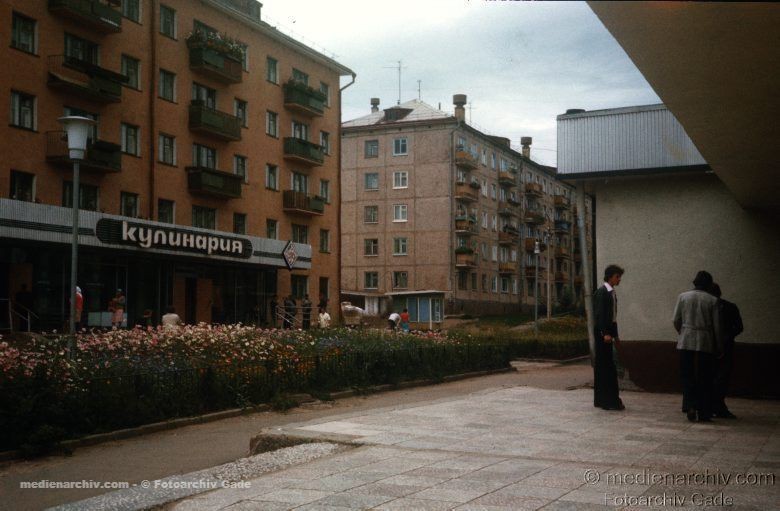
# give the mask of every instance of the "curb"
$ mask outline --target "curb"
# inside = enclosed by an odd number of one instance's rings
[[[516,358],[512,361],[532,362],[547,363],[555,363],[561,365],[565,365],[590,360],[590,355],[585,355],[567,359],[552,359],[530,358]]]

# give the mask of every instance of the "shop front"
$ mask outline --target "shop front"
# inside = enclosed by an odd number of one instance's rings
[[[81,324],[90,327],[111,327],[111,303],[119,289],[126,298],[124,326],[156,324],[169,306],[173,306],[186,323],[238,323],[265,325],[271,323],[269,303],[277,292],[277,272],[292,269],[309,270],[311,263],[311,246],[275,240],[82,211],[80,217],[78,284],[85,298]],[[15,329],[19,329],[23,314],[8,314],[7,307],[15,307],[16,312],[32,309],[32,330],[61,330],[66,328],[69,306],[71,224],[69,208],[0,199],[0,301],[0,325],[4,327],[11,321]]]

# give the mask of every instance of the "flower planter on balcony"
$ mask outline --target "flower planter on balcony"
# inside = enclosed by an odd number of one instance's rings
[[[88,144],[84,159],[80,161],[80,170],[88,172],[102,173],[121,172],[121,146],[107,141],[97,140]],[[62,165],[68,170],[72,170],[73,160],[70,159],[67,144],[67,134],[63,131],[51,131],[46,133],[47,141],[46,160],[54,164]]]
[[[512,233],[506,232],[498,232],[498,240],[500,244],[515,244],[518,240],[518,236]]]
[[[454,193],[456,200],[468,201],[470,202],[478,200],[478,193],[470,186],[464,183],[456,184]]]
[[[188,174],[188,187],[191,193],[206,195],[218,198],[228,199],[241,197],[241,186],[244,180],[242,176],[211,168],[194,166],[196,167],[186,167]]]
[[[287,190],[283,192],[283,210],[286,212],[311,216],[324,214],[324,208],[325,202],[322,197],[305,194],[307,193],[291,190]]]
[[[473,253],[465,254],[467,253],[456,253],[456,267],[472,267],[476,265],[476,261],[475,257]]]
[[[517,264],[509,262],[503,262],[499,264],[498,272],[501,274],[513,274],[517,272]]]
[[[201,100],[193,100],[190,105],[189,110],[189,129],[221,140],[230,141],[236,141],[241,140],[241,118],[207,107]]]
[[[324,154],[321,146],[302,139],[291,137],[284,138],[284,158],[293,161],[311,166],[321,166],[324,162]]]
[[[310,117],[315,116],[322,116],[325,110],[327,98],[325,94],[298,81],[294,80],[290,80],[283,85],[284,97],[284,106],[289,109]]]
[[[243,76],[242,62],[223,49],[209,45],[209,43],[200,41],[189,42],[188,40],[190,69],[203,75],[224,83],[242,83]]]
[[[472,235],[477,233],[476,226],[471,222],[467,220],[456,220],[455,225],[456,232],[460,234],[467,234]]]
[[[86,61],[63,55],[50,55],[48,59],[48,86],[75,95],[87,100],[102,103],[111,103],[120,102],[122,97],[122,84],[127,81],[127,77]]]
[[[463,150],[457,150],[455,154],[455,164],[459,167],[468,170],[472,170],[478,168],[478,160],[467,151]]]
[[[525,193],[529,195],[541,196],[543,194],[543,190],[541,184],[537,183],[525,183]]]
[[[104,3],[97,0],[49,0],[48,5],[49,11],[55,14],[71,19],[88,28],[101,33],[116,33],[121,32],[122,28],[121,26],[122,18],[121,12]]]
[[[472,224],[476,224],[477,220],[476,216],[472,215],[459,215],[455,217],[456,222],[461,221],[467,222]]]

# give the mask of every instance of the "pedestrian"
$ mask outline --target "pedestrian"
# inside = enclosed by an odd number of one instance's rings
[[[74,315],[75,319],[75,331],[81,331],[82,316],[83,312],[84,298],[80,287],[76,285],[76,295]]]
[[[712,410],[714,416],[720,418],[736,419],[736,417],[728,408],[725,402],[725,398],[727,394],[733,365],[735,339],[743,330],[743,322],[738,307],[733,303],[721,298],[721,287],[715,282],[709,292],[718,299],[718,309],[720,320],[721,337],[723,341],[723,356],[716,360]]]
[[[308,294],[305,294],[303,298],[301,303],[302,311],[302,329],[306,330],[310,329],[311,323],[312,302],[309,299]]]
[[[288,295],[288,296],[284,301],[284,312],[283,325],[284,329],[291,329],[294,323],[295,318],[297,311],[297,303],[292,295]]]
[[[693,281],[694,289],[680,294],[674,310],[673,324],[678,334],[677,350],[680,354],[680,372],[683,389],[682,410],[690,421],[710,422],[712,415],[712,398],[714,358],[722,352],[722,340],[719,326],[720,320],[717,298],[707,292],[713,284],[712,274],[700,270]]]
[[[124,320],[124,314],[126,299],[123,293],[122,289],[117,289],[116,294],[110,304],[109,308],[112,312],[112,328],[121,328]]]
[[[402,331],[406,333],[410,332],[410,316],[408,312],[408,309],[404,308],[400,316],[401,327]]]
[[[398,313],[394,312],[393,312],[389,315],[388,320],[388,328],[393,331],[395,331],[401,319],[401,317]]]
[[[329,328],[331,320],[331,316],[329,314],[326,309],[321,307],[319,310],[318,318],[319,328],[324,329]]]
[[[145,328],[151,328],[153,325],[153,311],[150,309],[145,309],[143,312],[142,320],[140,324]]]
[[[279,305],[276,294],[271,298],[270,304],[271,318],[271,325],[273,328],[277,328],[277,316],[279,312],[278,307],[279,309]]]
[[[619,338],[617,322],[617,300],[615,288],[621,281],[624,269],[616,265],[610,265],[605,268],[604,275],[604,284],[596,290],[593,297],[594,319],[595,357],[594,370],[594,406],[607,410],[624,410],[625,406],[619,396],[619,390],[617,374],[614,357],[619,343]]]
[[[181,325],[182,321],[178,314],[177,315],[174,306],[168,306],[166,309],[166,314],[163,315],[161,319],[161,323],[164,329],[174,329]]]

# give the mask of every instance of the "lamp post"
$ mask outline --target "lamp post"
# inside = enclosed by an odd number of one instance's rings
[[[76,320],[75,316],[76,306],[76,294],[78,259],[79,200],[79,179],[80,161],[84,159],[90,126],[96,124],[93,120],[79,116],[66,116],[58,119],[65,129],[69,154],[69,158],[73,161],[72,205],[72,232],[71,255],[70,296],[70,312],[69,331],[71,335],[75,334]],[[69,340],[69,351],[72,351],[73,339]]]
[[[550,233],[546,233],[545,236],[546,244],[549,239],[549,246],[547,246],[547,286],[546,290],[547,296],[547,303],[546,307],[547,313],[547,320],[551,319],[551,311],[552,307],[551,298],[551,269],[553,265],[551,259],[552,255],[551,252],[554,251],[554,245],[555,237],[548,234]]]
[[[534,328],[535,334],[538,334],[538,272],[540,252],[540,242],[538,238],[536,238],[534,246],[534,253],[536,257],[535,271],[534,288],[534,297],[535,301],[534,308]]]

